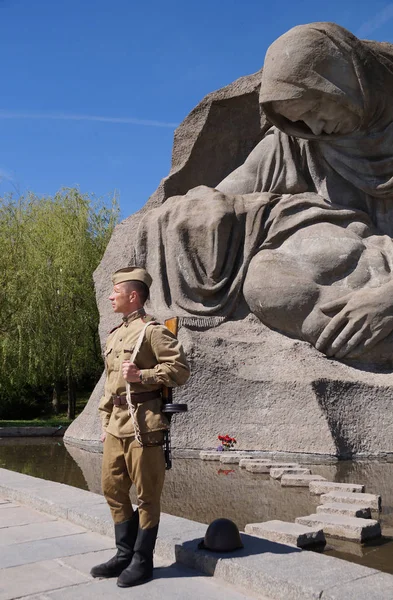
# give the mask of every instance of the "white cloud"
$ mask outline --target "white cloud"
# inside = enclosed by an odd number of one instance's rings
[[[119,117],[101,116],[81,114],[54,113],[48,112],[16,111],[4,110],[0,110],[0,119],[24,119],[47,120],[60,120],[83,121],[89,121],[122,124],[128,124],[142,126],[170,128],[176,128],[178,123],[165,122],[153,120],[140,119],[131,117]]]
[[[367,37],[382,26],[386,24],[389,20],[393,18],[393,1],[387,5],[373,17],[373,18],[362,24],[356,33],[356,36],[361,38],[363,37]]]

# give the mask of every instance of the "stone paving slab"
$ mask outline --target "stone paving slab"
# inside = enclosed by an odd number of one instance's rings
[[[244,531],[248,534],[260,537],[283,544],[287,544],[302,548],[318,545],[323,546],[326,542],[322,528],[310,527],[296,523],[280,521],[279,519],[266,522],[247,524]]]
[[[346,591],[341,594],[340,600],[353,600],[351,582],[362,579],[364,590],[369,592],[369,599],[373,600],[373,578],[380,573],[376,570],[357,565],[332,557],[299,550],[297,548],[242,534],[245,548],[234,553],[222,555],[195,549],[206,529],[204,525],[169,515],[162,515],[162,524],[160,528],[156,551],[156,560],[173,560],[173,555],[178,562],[201,571],[206,575],[213,575],[215,580],[224,586],[228,584],[240,586],[244,592],[262,600],[332,600],[329,591],[334,588],[337,593],[345,586]],[[26,481],[26,503],[30,503],[31,493],[31,478],[18,473],[11,473],[0,468],[0,493],[10,498],[17,483],[18,495],[23,498],[23,481]],[[75,489],[85,495],[85,504],[78,493],[79,509],[79,517],[84,511],[87,516],[93,505],[90,492]],[[60,494],[59,488],[68,487],[50,481],[53,495]],[[35,501],[39,500],[39,480],[36,479]],[[137,598],[132,590],[132,597],[129,590],[125,590],[123,598]],[[388,589],[389,581],[393,581],[393,576],[388,575],[389,579],[382,584]],[[72,503],[70,508],[75,509],[70,487],[70,493],[67,497]],[[45,484],[42,499],[49,494],[48,488]],[[48,595],[44,592],[45,598],[37,596],[35,600],[48,600]],[[62,557],[61,562],[79,556],[75,553],[69,559]],[[86,554],[91,551],[87,546],[82,553]],[[107,538],[109,545],[113,544],[113,538]],[[209,600],[208,593],[195,598],[204,597]],[[5,484],[3,475],[7,474],[7,484]],[[72,598],[80,598],[77,593]],[[79,544],[78,553],[82,552]],[[160,600],[166,597],[161,595]]]
[[[220,457],[220,463],[223,464],[239,464],[241,457],[239,456],[233,455],[235,456],[223,454]]]
[[[254,458],[241,458],[239,462],[239,467],[242,468],[246,468],[248,464],[257,464],[255,463],[262,464],[271,464],[272,461],[270,459]]]
[[[252,461],[246,465],[246,471],[253,473],[257,473],[270,474],[270,470],[273,468],[282,468],[289,467],[287,468],[299,467],[299,465],[295,463],[280,463],[268,462],[264,463],[255,461]]]
[[[63,484],[49,481],[0,468],[0,494],[10,500],[23,503],[27,502],[29,506],[45,512],[54,516],[67,519],[69,509],[78,508],[81,504],[90,506],[107,504],[105,500],[101,495],[90,492],[86,498],[86,491]]]
[[[11,526],[7,528],[3,528],[0,535],[0,546],[8,546],[11,544],[18,544],[36,540],[37,539],[48,539],[56,537],[72,535],[73,534],[83,533],[85,529],[67,521],[60,521],[56,520],[42,523],[36,523],[20,526]]]
[[[70,508],[67,512],[67,518],[74,523],[82,526],[103,535],[113,536],[114,530],[113,522],[109,507],[106,502],[90,506],[87,511],[82,502],[81,506]]]
[[[153,581],[132,590],[121,589],[116,586],[116,578],[108,580],[93,580],[89,574],[92,566],[113,557],[114,549],[102,551],[93,552],[47,561],[42,561],[0,570],[0,600],[12,600],[16,598],[24,598],[28,600],[75,600],[95,600],[107,598],[127,598],[132,594],[133,600],[161,600],[166,599],[177,600],[206,598],[210,600],[221,600],[224,594],[226,600],[250,600],[250,596],[227,585],[219,584],[215,581],[185,567],[174,565],[159,559],[155,560],[155,577]]]
[[[282,476],[287,474],[296,475],[300,475],[311,474],[310,470],[306,468],[290,467],[275,467],[271,468],[269,473],[271,478],[276,479],[281,479]]]
[[[108,537],[101,536],[95,533],[88,532],[46,539],[39,539],[32,541],[16,544],[6,547],[0,546],[0,568],[6,568],[60,557],[73,555],[91,551],[109,548],[113,546],[113,541]]]
[[[219,584],[215,581],[185,567],[157,562],[154,579],[146,584],[130,589],[121,589],[116,586],[116,579],[106,580],[96,580],[71,588],[55,591],[45,594],[45,600],[96,600],[125,599],[132,598],[132,600],[161,600],[165,599],[176,600],[224,600],[251,600],[250,596],[225,584]],[[42,597],[30,597],[29,600],[43,600]]]
[[[393,600],[393,581],[391,575],[383,573],[378,573],[369,578],[356,580],[352,582],[335,587],[329,590],[326,595],[323,596],[323,600],[341,600],[344,598],[347,600]]]
[[[196,552],[185,543],[178,552],[178,558],[182,563],[252,591],[257,594],[262,591],[269,598],[276,600],[330,600],[329,589],[333,587],[339,588],[352,580],[363,579],[363,585],[369,590],[370,596],[369,600],[373,600],[372,593],[372,576],[379,573],[378,571],[330,557],[257,538],[243,535],[242,538],[246,548],[230,555],[214,554],[201,550]],[[339,600],[352,600],[352,596],[343,594]]]
[[[381,528],[378,521],[371,519],[365,519],[348,517],[334,514],[313,514],[296,518],[295,522],[312,527],[321,527],[326,535],[346,539],[354,540],[362,542],[368,539],[376,538],[381,536]]]
[[[322,504],[331,503],[331,502],[346,503],[356,504],[358,505],[367,506],[373,510],[381,510],[381,496],[376,494],[362,493],[347,493],[338,491],[334,491],[326,494],[321,495],[320,500]]]
[[[19,566],[8,568],[4,568],[0,570],[1,583],[0,586],[0,600],[11,600],[18,598],[69,586],[74,586],[81,583],[85,583],[90,577],[66,566],[55,560],[49,560],[30,564],[23,564]],[[74,592],[75,595],[75,588],[71,587]]]
[[[248,458],[248,459],[252,459],[250,454],[243,453],[235,454],[231,452],[222,452],[220,458],[220,463],[227,464],[239,464],[240,460]]]
[[[0,510],[7,508],[15,508],[20,506],[19,504],[11,502],[12,501],[6,500],[2,500],[4,501],[0,501]]]
[[[328,493],[331,491],[339,491],[353,493],[363,493],[365,489],[365,486],[361,484],[343,483],[332,482],[326,481],[312,481],[309,485],[310,494],[317,495]]]
[[[214,461],[219,461],[220,459],[220,453],[216,451],[202,451],[198,454],[201,460]]]
[[[7,504],[0,512],[0,529],[9,527],[13,525],[25,525],[33,523],[41,523],[53,520],[55,518],[47,514],[31,510],[21,506],[11,506],[7,508]]]
[[[165,589],[170,580],[186,577],[193,586],[187,586],[192,589],[185,590],[184,587],[173,589],[173,587],[165,591],[165,597],[183,600],[194,597],[198,599],[205,598],[206,600],[215,599],[218,592],[217,588],[217,584],[202,574],[181,565],[175,565],[169,560],[155,557],[155,574],[154,581],[165,580]],[[88,576],[92,566],[106,560],[113,555],[113,551],[105,551],[86,554],[63,559],[63,563],[80,571]],[[158,588],[157,583],[150,582],[146,585],[132,590],[122,590],[116,587],[115,580],[112,580],[109,591],[105,588],[108,598],[116,597],[116,591],[121,599],[132,594],[132,598],[140,598],[136,594],[138,590],[144,590],[144,595],[148,589],[155,599],[155,589],[152,587]],[[237,592],[228,586],[220,584],[221,596],[217,596],[217,598],[235,600]],[[157,600],[162,600],[163,596],[163,592],[161,588],[161,596],[157,596]],[[142,595],[141,598],[149,598],[149,596]],[[61,594],[53,598],[62,598]],[[210,585],[205,585],[206,580]],[[195,587],[194,592],[191,587]],[[166,596],[166,591],[168,591],[168,596]],[[249,598],[248,594],[244,598]],[[232,597],[231,592],[235,593]]]
[[[312,481],[326,481],[326,479],[319,475],[312,475],[305,474],[303,475],[283,475],[280,480],[282,487],[308,487]]]
[[[317,514],[321,513],[330,514],[339,514],[344,516],[364,518],[365,519],[371,519],[371,512],[370,507],[347,503],[327,503],[322,505],[318,506],[316,510]]]

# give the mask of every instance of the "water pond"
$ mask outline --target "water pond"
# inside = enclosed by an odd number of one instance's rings
[[[162,499],[162,510],[167,513],[198,521],[207,524],[217,517],[226,517],[235,521],[241,531],[249,523],[278,519],[292,521],[297,517],[313,513],[318,503],[318,497],[312,496],[306,488],[281,488],[280,484],[268,476],[249,473],[235,465],[221,465],[216,462],[206,462],[195,459],[173,459],[173,469],[167,473]],[[65,445],[59,438],[9,438],[0,440],[0,467],[89,490],[101,494],[100,481],[101,455]],[[367,492],[381,494],[383,507],[380,517],[383,534],[381,542],[364,545],[329,539],[325,553],[393,574],[393,463],[377,461],[360,462],[343,461],[327,465],[310,465],[313,473],[319,474],[331,481],[365,483]],[[136,500],[131,491],[132,500]]]

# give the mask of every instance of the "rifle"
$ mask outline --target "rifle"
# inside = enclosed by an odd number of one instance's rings
[[[165,431],[164,438],[164,454],[166,465],[166,470],[170,470],[172,466],[171,439],[170,430],[171,419],[173,414],[187,412],[188,408],[187,404],[183,404],[173,403],[173,393],[172,388],[163,385],[162,392],[163,405],[162,410],[169,422],[169,428]],[[173,317],[173,318],[165,320],[164,325],[177,337],[179,321],[178,317]]]

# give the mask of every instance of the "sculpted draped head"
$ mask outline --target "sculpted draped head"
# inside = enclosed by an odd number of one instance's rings
[[[384,66],[379,62],[375,66],[376,60],[369,43],[361,41],[344,28],[332,23],[313,23],[295,27],[276,40],[268,49],[264,65],[260,96],[260,102],[268,119],[280,129],[291,135],[304,138],[324,137],[334,135],[348,135],[371,124],[383,114],[384,109],[380,94],[384,92],[386,96]],[[386,74],[393,74],[385,66]]]

